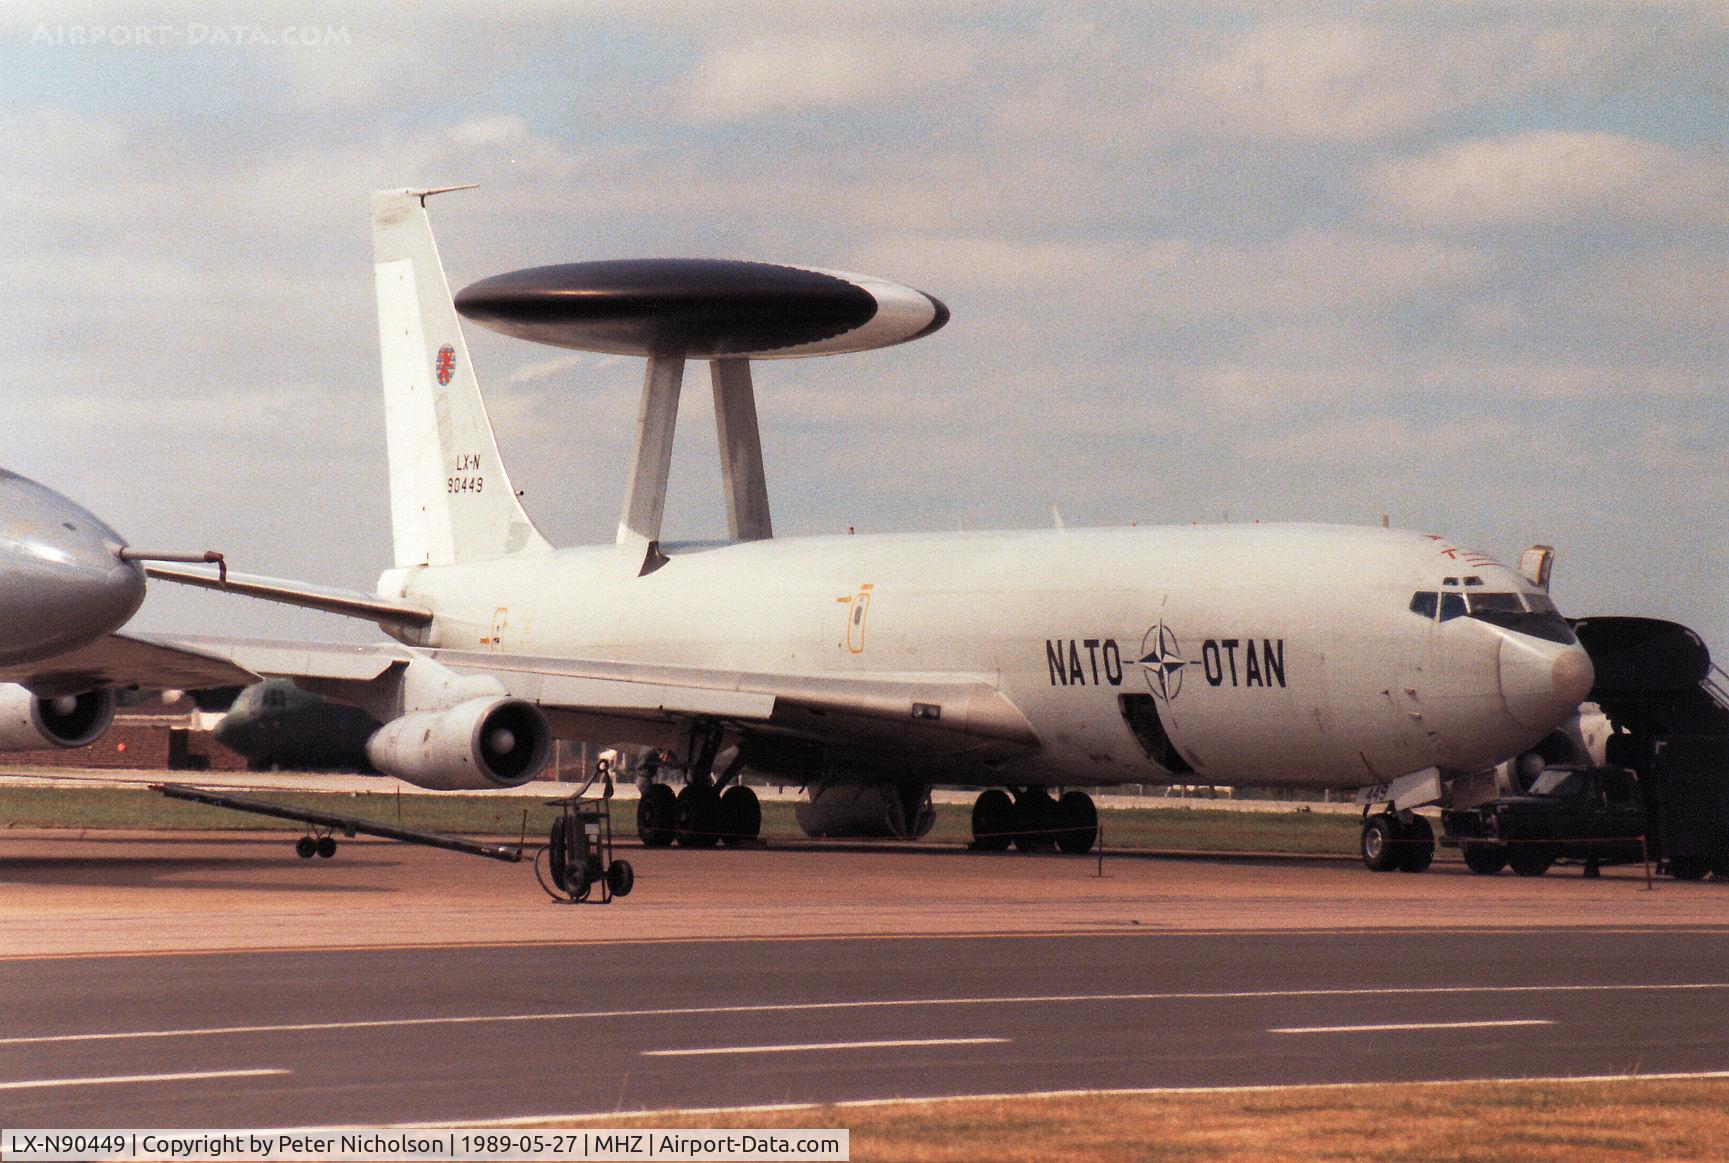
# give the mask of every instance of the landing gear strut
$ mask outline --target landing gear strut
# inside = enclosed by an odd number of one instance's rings
[[[670,785],[655,780],[644,787],[636,816],[639,836],[646,847],[665,847],[674,844],[691,848],[711,848],[721,842],[732,848],[754,842],[760,837],[762,813],[755,791],[734,782],[743,766],[742,756],[735,756],[718,779],[711,773],[725,734],[718,724],[697,723],[692,726],[685,770],[686,785],[675,793]]]
[[[1412,815],[1406,824],[1396,813],[1384,812],[1365,817],[1360,840],[1360,850],[1364,863],[1373,872],[1383,872],[1395,870],[1415,873],[1425,871],[1432,863],[1435,847],[1433,829],[1424,817]]]

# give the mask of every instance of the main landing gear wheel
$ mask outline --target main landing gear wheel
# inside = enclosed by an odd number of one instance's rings
[[[686,786],[677,794],[677,820],[676,839],[681,846],[692,848],[711,848],[719,842],[721,829],[720,808],[722,799],[712,786],[692,783]]]
[[[1480,875],[1496,875],[1507,865],[1507,855],[1504,849],[1496,845],[1476,843],[1469,843],[1462,846],[1462,853],[1464,861],[1471,872]]]
[[[1012,842],[1014,803],[1006,792],[997,788],[984,790],[976,799],[972,811],[973,848],[984,851],[1005,851]]]
[[[1069,791],[1062,796],[1055,806],[1058,831],[1057,846],[1063,853],[1082,854],[1091,851],[1097,841],[1098,821],[1097,809],[1091,797],[1083,792]]]
[[[1013,823],[1013,843],[1023,852],[1047,850],[1055,845],[1056,803],[1044,787],[1033,787],[1023,792],[1014,802]]]
[[[644,789],[637,811],[637,825],[639,836],[645,847],[654,848],[672,846],[676,835],[678,809],[676,795],[668,784],[653,781]]]
[[[1398,866],[1401,871],[1420,874],[1431,866],[1435,850],[1434,831],[1426,818],[1414,815],[1410,824],[1403,829],[1402,841],[1397,850]]]
[[[330,836],[326,835],[318,838],[316,842],[316,851],[319,858],[329,859],[335,855],[337,847],[336,841]]]
[[[1394,870],[1399,864],[1398,852],[1400,836],[1396,818],[1386,812],[1368,817],[1364,823],[1360,839],[1360,851],[1366,867],[1373,872],[1385,872]]]
[[[756,840],[760,836],[762,817],[760,803],[753,789],[736,783],[721,794],[719,802],[720,829],[724,843],[730,847],[738,847]]]

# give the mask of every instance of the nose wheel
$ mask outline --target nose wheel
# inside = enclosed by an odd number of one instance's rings
[[[1396,813],[1385,812],[1366,817],[1360,839],[1360,850],[1365,866],[1374,872],[1401,871],[1416,873],[1424,871],[1432,864],[1435,848],[1433,829],[1426,818],[1412,814],[1409,823],[1404,823]]]

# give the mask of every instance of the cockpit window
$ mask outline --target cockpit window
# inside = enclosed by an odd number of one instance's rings
[[[1470,614],[1474,616],[1486,613],[1522,613],[1525,607],[1517,593],[1471,593],[1467,599]]]
[[[1511,631],[1562,644],[1571,645],[1577,641],[1569,625],[1557,612],[1552,601],[1543,596],[1488,592],[1470,594],[1467,600],[1471,617]]]
[[[1412,598],[1408,609],[1416,615],[1445,622],[1467,616],[1512,631],[1563,644],[1574,644],[1576,640],[1569,625],[1559,614],[1554,602],[1544,594],[1507,592],[1473,592],[1468,594],[1455,592],[1417,591]]]

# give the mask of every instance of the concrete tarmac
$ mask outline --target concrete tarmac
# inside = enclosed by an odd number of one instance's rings
[[[346,842],[334,861],[298,861],[282,836],[101,837],[11,833],[0,849],[0,1126],[218,1126],[223,1127],[483,1121],[591,1112],[1082,1088],[1228,1085],[1729,1070],[1729,886],[1661,881],[1648,893],[1641,873],[1616,869],[1591,882],[1565,870],[1537,880],[1475,877],[1447,862],[1418,877],[1308,861],[1183,862],[1086,858],[917,851],[623,851],[639,867],[637,893],[605,908],[551,904],[525,867],[374,842]]]

